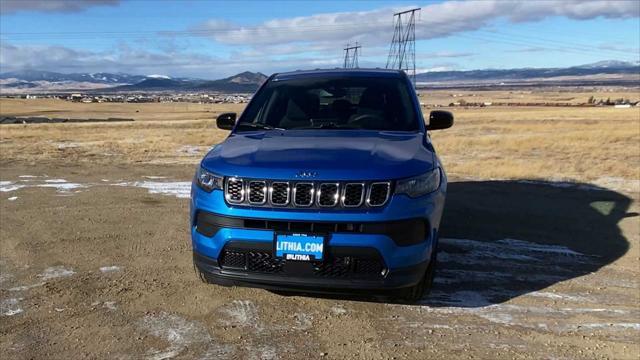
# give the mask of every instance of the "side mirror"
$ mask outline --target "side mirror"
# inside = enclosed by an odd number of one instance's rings
[[[427,130],[433,130],[446,129],[452,127],[454,122],[454,117],[452,113],[447,111],[437,110],[433,110],[435,111],[431,111],[429,118],[429,122],[426,126]]]
[[[235,125],[236,121],[236,113],[223,113],[218,116],[216,120],[216,124],[219,129],[228,130],[232,130]]]

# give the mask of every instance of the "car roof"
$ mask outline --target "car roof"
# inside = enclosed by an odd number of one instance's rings
[[[321,77],[367,77],[390,78],[398,78],[404,76],[402,70],[384,69],[377,68],[371,69],[347,69],[339,68],[337,69],[326,69],[304,70],[299,70],[290,72],[278,73],[273,75],[273,81],[280,81],[284,80],[308,78]]]

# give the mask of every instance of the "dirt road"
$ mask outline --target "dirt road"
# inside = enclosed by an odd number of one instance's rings
[[[586,186],[493,181],[454,181],[450,184],[436,284],[432,294],[417,305],[390,304],[375,298],[284,296],[257,289],[219,287],[200,283],[192,269],[188,229],[188,190],[193,166],[33,166],[5,164],[0,174],[0,357],[4,359],[52,358],[56,359],[99,358],[296,359],[300,358],[419,359],[485,358],[528,359],[637,359],[640,353],[640,277],[638,195],[623,194]]]

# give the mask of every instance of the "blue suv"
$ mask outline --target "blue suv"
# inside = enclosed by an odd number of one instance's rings
[[[225,141],[213,147],[200,163],[193,181],[190,212],[194,264],[203,281],[224,285],[242,285],[277,290],[298,290],[308,292],[380,292],[415,302],[430,288],[434,274],[439,229],[447,186],[446,175],[429,138],[428,131],[447,128],[453,125],[453,115],[445,111],[432,111],[426,125],[414,89],[404,72],[392,70],[339,70],[306,71],[274,74],[264,82],[237,121],[235,113],[224,113],[217,118],[217,127],[232,131]]]

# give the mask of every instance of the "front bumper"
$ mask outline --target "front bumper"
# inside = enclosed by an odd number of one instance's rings
[[[298,275],[287,275],[267,273],[257,273],[231,269],[224,269],[216,259],[209,258],[194,252],[193,257],[194,264],[198,269],[210,282],[225,286],[245,286],[276,290],[280,289],[326,293],[345,292],[355,293],[359,291],[379,291],[400,289],[415,285],[421,280],[428,266],[428,262],[417,264],[409,267],[388,271],[384,276],[367,278],[358,277],[350,278],[316,277],[305,275],[304,266],[311,264],[305,263],[291,264],[297,266],[289,271]]]
[[[419,199],[410,199],[405,196],[395,196],[382,208],[362,210],[329,210],[254,208],[245,206],[233,206],[226,204],[221,191],[205,192],[194,185],[191,200],[191,231],[195,265],[210,281],[224,285],[241,285],[275,289],[287,288],[320,292],[324,289],[341,291],[397,289],[415,285],[423,276],[435,247],[435,241],[444,203],[445,188]],[[294,226],[303,226],[295,231],[314,233],[320,232],[328,235],[327,251],[328,255],[324,263],[281,261],[273,258],[274,235],[278,231],[294,230]],[[409,226],[402,228],[404,224],[414,224],[420,220],[424,225],[421,239],[410,239],[414,234]],[[215,224],[199,222],[201,213],[216,219]],[[252,259],[259,262],[252,265]],[[232,254],[235,260],[231,263]]]

